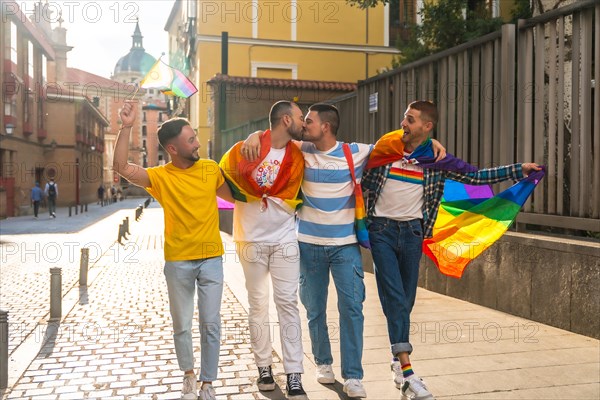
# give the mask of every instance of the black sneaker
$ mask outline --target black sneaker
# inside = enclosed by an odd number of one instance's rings
[[[303,388],[301,380],[301,373],[292,373],[287,375],[287,393],[288,397],[305,396],[307,395]]]
[[[275,388],[275,382],[273,378],[271,366],[266,367],[258,367],[259,376],[257,383],[259,390],[264,391],[273,391]]]

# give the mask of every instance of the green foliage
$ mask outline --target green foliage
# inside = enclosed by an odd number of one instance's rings
[[[386,4],[390,2],[390,0],[345,0],[352,6],[357,6],[362,9],[371,8],[376,6],[381,3],[385,5]]]
[[[465,4],[465,0],[446,0],[434,4],[429,2],[425,3],[421,13],[422,24],[419,30],[421,40],[427,49],[433,53],[442,50],[452,47],[464,42],[466,32],[462,9]]]
[[[515,0],[515,4],[511,11],[511,23],[516,23],[520,19],[527,19],[532,17],[532,10],[530,4],[530,0]]]
[[[450,48],[495,31],[499,29],[503,23],[502,18],[492,18],[488,9],[483,7],[468,12],[466,20],[463,13],[467,8],[467,0],[445,0],[436,2],[425,2],[420,13],[422,24],[418,26],[410,26],[410,39],[398,41],[398,47],[403,53],[394,59],[393,66],[395,67],[412,62],[431,54]],[[363,3],[367,1],[373,2],[377,0],[346,0]]]

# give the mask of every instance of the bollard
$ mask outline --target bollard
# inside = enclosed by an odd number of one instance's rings
[[[120,244],[124,244],[121,242],[121,238],[123,237],[123,226],[124,225],[120,224],[118,230],[118,237],[117,242]]]
[[[86,202],[85,207],[85,212],[88,212],[88,205]]]
[[[8,329],[8,311],[0,310],[0,389],[6,389],[8,385]]]
[[[89,257],[89,248],[82,248],[81,250],[80,263],[80,270],[79,285],[82,286],[87,286],[88,269]]]
[[[75,215],[78,215],[78,206],[76,203],[74,206],[75,211]]]
[[[50,322],[56,321],[60,321],[62,313],[62,274],[61,276],[62,268],[50,268],[51,279],[50,286]]]
[[[82,203],[80,206],[80,211],[83,215],[84,210],[84,206]]]
[[[72,208],[69,204],[69,209],[68,207],[69,211],[69,217],[73,216],[72,215]]]
[[[125,227],[125,231],[127,234],[131,234],[129,230],[129,217],[125,217],[124,222]]]

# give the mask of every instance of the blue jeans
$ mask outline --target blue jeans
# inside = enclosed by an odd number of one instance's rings
[[[168,290],[170,312],[173,321],[174,341],[179,368],[183,371],[194,370],[194,363],[192,333],[192,327],[194,308],[194,298],[197,287],[198,299],[199,319],[201,338],[201,358],[200,381],[213,381],[217,379],[220,345],[220,335],[221,325],[220,312],[223,287],[223,275],[222,256],[212,258],[184,261],[166,261],[164,269]]]
[[[423,232],[421,220],[397,221],[386,218],[374,217],[369,226],[369,236],[375,268],[375,274],[380,301],[387,320],[388,332],[393,356],[402,352],[412,353],[413,348],[409,341],[410,323],[410,315],[415,301],[419,271],[419,264],[422,252]]]
[[[363,379],[362,361],[364,320],[363,311],[363,304],[365,297],[364,275],[360,250],[357,244],[353,244],[337,246],[327,246],[317,245],[300,242],[300,298],[306,310],[311,341],[312,352],[317,365],[329,365],[333,363],[326,313],[330,270],[334,281],[338,297],[338,308],[340,325],[338,330],[340,341],[341,364],[342,378],[347,379]]]

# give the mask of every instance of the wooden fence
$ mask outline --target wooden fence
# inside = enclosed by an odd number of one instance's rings
[[[340,140],[373,143],[386,132],[400,128],[404,112],[411,101],[419,99],[435,101],[441,115],[435,135],[450,152],[480,167],[489,167],[517,162],[534,161],[547,166],[547,176],[519,216],[517,222],[582,231],[600,232],[600,89],[597,84],[600,73],[600,3],[596,0],[584,0],[513,25],[507,24],[499,31],[361,82],[356,93],[328,101],[339,107],[343,118]]]
[[[385,133],[400,128],[404,112],[411,101],[419,99],[435,101],[441,115],[435,135],[453,154],[483,168],[519,162],[534,161],[547,167],[547,176],[519,215],[517,223],[581,231],[600,232],[600,87],[600,2],[596,0],[583,0],[570,5],[521,22],[517,25],[506,24],[498,31],[472,41],[438,53],[359,83],[357,91],[328,101],[338,107],[342,117],[339,140],[373,143]],[[268,128],[268,119],[261,119],[223,132],[226,148],[255,130]]]

